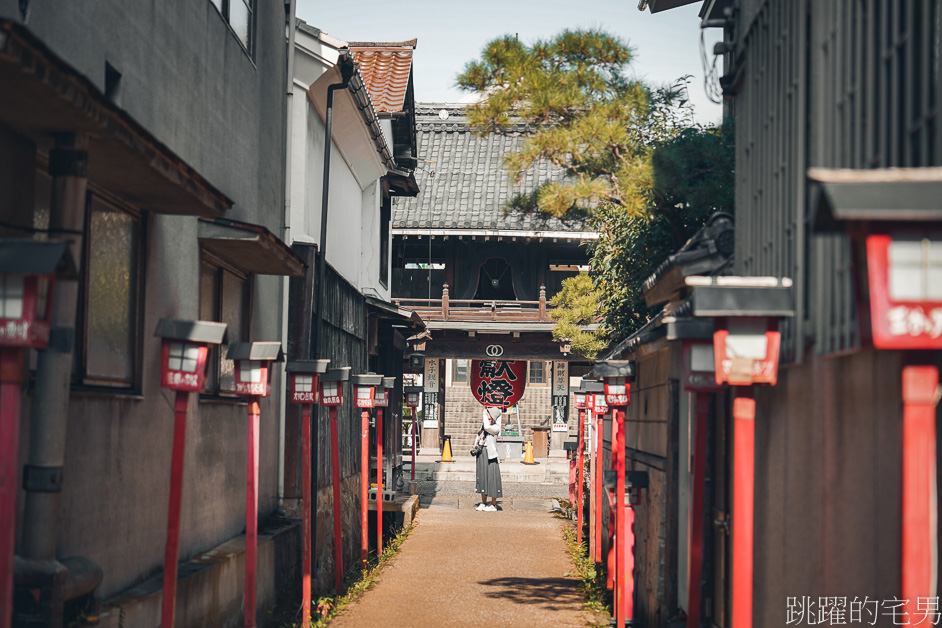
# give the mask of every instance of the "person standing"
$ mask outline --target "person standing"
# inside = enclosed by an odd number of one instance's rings
[[[483,423],[478,442],[484,446],[484,450],[477,456],[476,471],[476,492],[481,494],[481,502],[475,509],[481,511],[497,511],[497,499],[502,496],[502,488],[496,438],[500,433],[502,425],[502,413],[500,408],[494,407],[486,407],[484,411]],[[491,497],[491,503],[487,504],[487,497]]]

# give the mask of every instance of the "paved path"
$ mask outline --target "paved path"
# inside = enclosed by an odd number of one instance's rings
[[[415,528],[403,544],[397,557],[385,569],[374,588],[330,623],[332,628],[387,626],[505,626],[519,628],[535,625],[554,626],[588,626],[593,617],[582,609],[576,578],[564,576],[572,567],[562,535],[563,521],[552,516],[552,499],[503,499],[500,512],[478,512],[473,509],[479,499],[468,497],[424,497]]]

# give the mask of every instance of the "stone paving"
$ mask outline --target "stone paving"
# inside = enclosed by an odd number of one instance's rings
[[[553,516],[554,500],[506,497],[498,502],[499,512],[478,512],[473,509],[480,499],[474,494],[422,495],[416,527],[402,545],[399,554],[383,571],[374,587],[331,622],[332,628],[387,626],[504,626],[520,628],[533,625],[586,626],[599,619],[582,609],[576,578],[564,575],[572,569],[562,534],[563,521]]]

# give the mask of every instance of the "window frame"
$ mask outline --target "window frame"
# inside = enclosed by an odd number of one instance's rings
[[[147,234],[147,224],[144,213],[133,208],[116,197],[88,181],[85,202],[85,213],[83,218],[82,263],[79,282],[72,370],[72,388],[120,393],[141,394],[143,374],[143,330],[145,282],[145,269]],[[88,345],[89,297],[88,290],[91,255],[90,247],[93,206],[92,199],[128,216],[134,221],[136,245],[132,261],[134,269],[129,294],[133,310],[130,316],[129,327],[132,354],[130,379],[122,379],[88,375]]]
[[[547,377],[546,361],[540,360],[527,360],[527,385],[540,385],[544,386],[548,384]],[[533,378],[533,371],[532,364],[540,364],[540,381],[535,381]]]
[[[459,359],[456,358],[452,360],[453,371],[452,372],[452,384],[468,384],[470,381],[470,360],[466,359]],[[464,379],[459,379],[458,372],[459,374],[459,362],[465,362],[465,375]]]
[[[233,386],[233,390],[221,390],[220,385],[222,361],[226,359],[224,351],[231,343],[248,341],[251,318],[254,282],[252,274],[237,269],[205,250],[201,250],[199,267],[200,283],[199,305],[200,317],[204,320],[202,313],[203,305],[202,275],[204,266],[213,270],[215,275],[212,302],[213,315],[210,320],[223,323],[223,312],[224,294],[223,290],[225,273],[232,275],[242,283],[243,289],[241,308],[241,329],[238,339],[227,329],[227,344],[210,347],[210,355],[207,359],[207,374],[205,390],[200,393],[200,400],[228,400],[241,402],[244,397],[236,394]]]
[[[258,6],[256,0],[217,0],[210,0],[210,2],[217,11],[224,22],[232,34],[245,52],[254,63],[255,59],[256,41],[256,18]],[[231,23],[231,13],[230,9],[233,2],[239,2],[243,4],[248,12],[248,40],[247,44],[242,42]]]

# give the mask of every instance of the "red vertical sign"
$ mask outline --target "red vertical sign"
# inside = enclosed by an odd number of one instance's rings
[[[482,405],[506,408],[516,405],[523,395],[526,383],[526,370],[527,362],[523,360],[510,361],[498,360],[472,360],[469,379],[472,392],[475,397]]]

